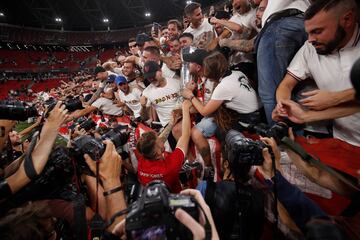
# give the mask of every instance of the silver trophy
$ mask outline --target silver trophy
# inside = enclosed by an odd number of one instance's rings
[[[181,77],[182,83],[181,88],[184,88],[186,84],[192,80],[192,77],[189,70],[189,64],[191,63],[184,61],[183,55],[184,56],[186,54],[190,54],[194,52],[196,49],[196,47],[190,46],[188,47],[186,47],[181,50],[181,58],[182,64],[181,73]]]

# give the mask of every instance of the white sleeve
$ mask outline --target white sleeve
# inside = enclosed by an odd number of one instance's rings
[[[224,84],[222,84],[220,83],[214,90],[211,97],[211,100],[217,100],[230,101],[233,97],[230,92],[225,88]]]
[[[149,94],[147,90],[147,88],[143,91],[142,96],[145,96],[147,98],[146,107],[150,107],[151,106],[151,102],[148,95]]]
[[[308,45],[311,43],[306,42],[305,43],[295,55],[287,69],[288,73],[293,77],[299,81],[301,81],[311,77],[311,74],[309,68],[308,62],[311,61],[310,47],[313,47]]]
[[[91,106],[93,106],[99,109],[101,108],[101,107],[104,103],[103,98],[100,98],[98,99],[94,102],[93,102]]]
[[[138,88],[134,88],[133,90],[133,94],[139,99],[140,99],[142,93]]]

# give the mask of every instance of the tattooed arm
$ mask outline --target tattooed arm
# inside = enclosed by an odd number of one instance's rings
[[[250,52],[254,50],[254,46],[255,38],[253,38],[249,40],[244,39],[234,40],[226,39],[222,39],[219,41],[219,45],[222,47],[228,47],[232,49],[232,50],[236,50],[244,52]]]

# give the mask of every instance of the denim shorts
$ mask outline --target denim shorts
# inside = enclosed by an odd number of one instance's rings
[[[199,123],[194,126],[202,133],[204,137],[208,138],[214,135],[217,129],[217,125],[215,122],[213,117],[204,117]]]

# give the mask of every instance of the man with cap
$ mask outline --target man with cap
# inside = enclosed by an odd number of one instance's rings
[[[125,77],[123,76],[117,76],[115,80],[116,85],[118,86],[118,90],[116,96],[120,102],[116,105],[119,107],[126,107],[130,109],[132,111],[133,115],[136,119],[140,117],[141,106],[140,101],[141,94],[142,94],[140,90],[136,88],[130,88],[128,83]]]
[[[211,96],[214,86],[213,82],[209,81],[208,81],[206,77],[204,77],[203,64],[203,60],[210,54],[208,51],[201,49],[197,49],[193,52],[188,54],[183,54],[183,58],[185,62],[189,62],[189,70],[190,74],[194,76],[195,84],[197,84],[197,97],[205,104],[208,102]]]
[[[113,103],[114,95],[113,89],[114,87],[116,75],[114,74],[109,74],[102,66],[97,66],[94,71],[95,78],[98,80],[101,80],[97,90],[89,101],[85,103],[86,107],[84,109],[73,112],[68,118],[70,121],[93,112],[96,110],[100,110],[104,114],[116,116],[122,115],[123,111]]]
[[[176,79],[172,78],[165,78],[162,73],[161,67],[157,62],[151,61],[147,61],[144,65],[144,78],[148,80],[150,84],[143,92],[140,102],[142,106],[141,114],[144,120],[149,119],[147,112],[148,108],[152,105],[155,109],[162,126],[166,126],[170,120],[172,115],[172,110],[176,108],[180,94],[180,81]]]
[[[210,53],[202,49],[197,49],[192,53],[183,55],[184,61],[189,62],[189,70],[191,75],[195,76],[196,81],[191,84],[193,88],[190,90],[196,90],[196,84],[197,86],[197,93],[196,95],[199,100],[203,102],[204,106],[210,99],[212,93],[214,89],[214,82],[211,81],[204,77],[203,61]],[[204,146],[208,146],[207,137],[211,137],[211,135],[207,133],[209,128],[213,127],[213,118],[209,117],[205,117],[191,129],[191,137],[195,145],[199,150],[204,149],[203,145]],[[211,166],[211,157],[208,151],[199,151],[202,157],[206,166]]]
[[[107,86],[106,82],[113,83],[117,75],[114,73],[110,71],[106,71],[102,66],[97,66],[94,71],[94,74],[95,80],[101,80],[99,81],[97,90],[93,95],[91,98],[85,105],[89,105],[99,98],[102,93],[104,93],[105,97],[112,98],[113,94],[112,92],[112,88],[108,85]]]

